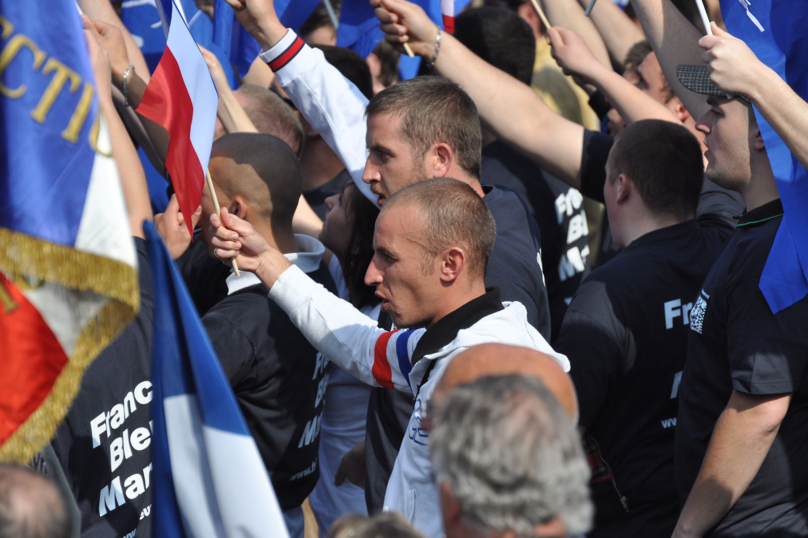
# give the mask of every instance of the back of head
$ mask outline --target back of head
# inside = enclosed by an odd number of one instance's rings
[[[364,59],[356,52],[347,48],[324,45],[316,45],[313,47],[323,51],[326,61],[333,66],[347,79],[354,84],[365,97],[369,100],[373,97],[373,89],[372,78],[369,67]]]
[[[300,36],[306,43],[311,44],[312,39],[317,30],[327,30],[328,35],[333,33],[333,37],[336,38],[336,31],[325,4],[321,2],[317,6],[308,17],[300,26],[298,32]],[[331,5],[334,10],[337,17],[339,17],[341,6],[341,0],[331,0]]]
[[[648,54],[654,51],[647,39],[634,44],[629,50],[624,61],[624,70],[636,70],[644,60]]]
[[[535,60],[536,43],[530,26],[515,13],[509,10],[490,6],[464,10],[455,20],[455,37],[463,44],[482,59],[526,84],[530,84]]]
[[[328,538],[423,538],[423,536],[412,527],[403,516],[395,512],[382,512],[369,518],[356,515],[345,516],[335,522],[328,534]]]
[[[0,538],[67,538],[71,532],[70,519],[65,500],[56,486],[44,477],[22,467],[6,464],[0,464]]]
[[[392,195],[383,206],[383,211],[389,211],[397,207],[412,205],[418,209],[419,220],[423,223],[423,235],[421,243],[432,258],[423,260],[428,268],[435,256],[448,249],[458,245],[467,255],[469,271],[480,278],[483,278],[496,238],[496,226],[493,216],[481,198],[468,184],[450,178],[434,178],[411,184]]]
[[[558,518],[563,522],[568,536],[586,532],[590,527],[593,511],[588,492],[589,467],[583,453],[579,434],[571,420],[541,381],[532,377],[507,375],[481,378],[469,384],[458,386],[430,411],[435,425],[430,434],[429,447],[437,483],[448,481],[453,497],[460,506],[465,525],[482,535],[499,532],[512,531],[519,535],[532,535],[535,529]]]
[[[625,173],[631,179],[645,204],[652,212],[672,215],[683,221],[694,217],[703,184],[703,159],[700,144],[690,131],[681,125],[661,120],[643,120],[628,126],[617,138],[609,156],[609,170],[612,180]]]
[[[443,77],[415,77],[398,83],[376,94],[367,106],[366,113],[368,117],[383,114],[395,116],[399,115],[403,118],[398,134],[409,147],[416,162],[422,162],[428,150],[437,143],[446,143],[451,148],[460,169],[473,178],[480,178],[482,139],[479,117],[473,100],[456,84]]]
[[[283,100],[280,96],[266,88],[257,85],[245,84],[236,90],[236,94],[243,98],[243,107],[247,115],[260,133],[271,135],[279,138],[288,144],[296,155],[300,155],[303,147],[304,135],[302,123],[293,110]]]
[[[216,173],[211,172],[214,180],[232,200],[239,195],[243,197],[274,227],[289,228],[302,191],[302,183],[300,165],[295,155],[286,143],[277,137],[258,133],[231,133],[215,141],[211,153],[211,168],[216,165]]]

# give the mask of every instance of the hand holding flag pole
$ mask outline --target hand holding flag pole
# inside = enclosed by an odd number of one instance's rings
[[[221,209],[218,200],[209,170],[210,169],[206,169],[206,182],[210,192],[213,201],[216,214],[220,218]],[[237,262],[235,258],[231,258],[231,265],[237,277],[240,277],[240,274]]]

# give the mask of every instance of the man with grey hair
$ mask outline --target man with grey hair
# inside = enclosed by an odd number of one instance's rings
[[[589,467],[584,456],[579,435],[571,419],[541,380],[532,376],[507,375],[483,377],[469,384],[458,386],[429,410],[434,426],[430,434],[429,447],[439,493],[446,538],[508,536],[569,536],[589,531],[594,511],[588,493]]]
[[[71,532],[70,517],[65,499],[57,487],[45,477],[23,467],[0,462],[0,538],[68,538]]]

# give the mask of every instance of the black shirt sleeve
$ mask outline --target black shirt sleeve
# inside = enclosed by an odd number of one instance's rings
[[[590,427],[597,417],[604,402],[622,370],[622,353],[620,344],[624,339],[621,335],[622,325],[614,314],[605,288],[601,282],[591,280],[584,283],[573,299],[566,313],[559,336],[554,347],[557,351],[566,355],[571,363],[570,373],[578,396],[580,413],[579,424],[584,427]]]
[[[218,357],[224,371],[232,387],[236,387],[239,382],[243,380],[249,375],[255,356],[254,346],[243,332],[229,319],[224,315],[218,312],[209,312],[201,319],[207,331],[212,345]]]
[[[808,316],[808,300],[804,299],[777,314],[772,313],[759,287],[760,271],[755,276],[729,285],[727,299],[727,309],[729,316],[727,323],[727,341],[730,369],[734,389],[740,392],[756,395],[769,395],[795,392],[803,379],[808,355],[808,332],[805,327]]]
[[[603,189],[606,179],[605,167],[614,139],[610,136],[590,130],[585,130],[584,135],[581,168],[581,193],[585,196],[599,202],[603,203]]]

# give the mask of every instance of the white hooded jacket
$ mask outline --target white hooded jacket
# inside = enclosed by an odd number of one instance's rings
[[[312,344],[327,357],[366,383],[413,393],[415,397],[415,408],[388,485],[384,501],[385,509],[400,512],[421,532],[431,538],[439,538],[443,532],[437,489],[433,482],[427,444],[428,436],[420,427],[422,406],[429,398],[451,359],[469,347],[485,343],[499,343],[532,348],[554,357],[565,371],[569,371],[569,362],[565,356],[555,352],[542,336],[528,323],[525,309],[519,302],[499,303],[497,291],[491,291],[444,317],[429,329],[384,331],[377,326],[376,321],[364,315],[347,302],[336,297],[293,266],[281,274],[268,296],[286,311],[290,318]]]

